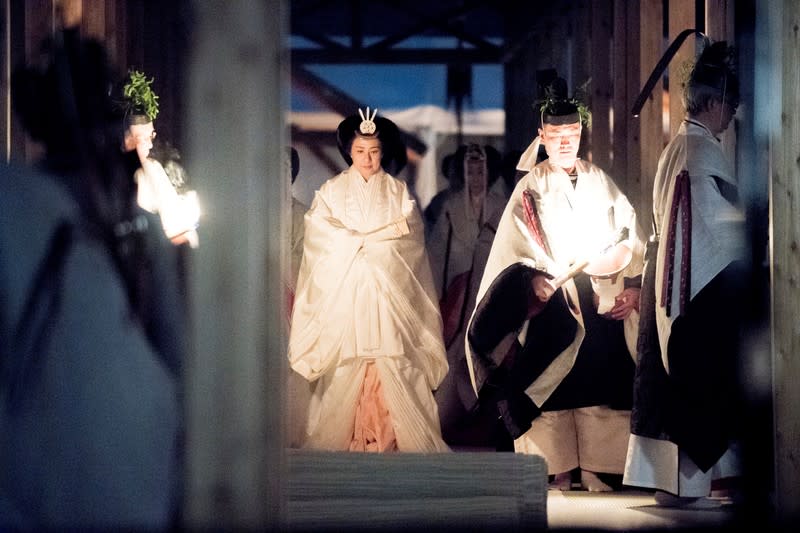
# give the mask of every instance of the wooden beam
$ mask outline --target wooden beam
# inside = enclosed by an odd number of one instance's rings
[[[456,62],[463,62],[473,64],[498,64],[502,62],[503,54],[502,49],[498,47],[492,49],[464,48],[460,49],[422,48],[379,49],[365,48],[355,50],[351,48],[343,47],[334,49],[304,48],[296,48],[291,50],[291,61],[295,64],[436,64],[448,64]]]
[[[672,60],[667,70],[668,74],[668,82],[670,138],[675,135],[684,117],[684,112],[681,95],[681,68],[685,63],[696,60],[697,39],[688,38],[680,48]],[[697,16],[695,0],[669,0],[668,7],[668,39],[670,43],[681,32],[686,29],[696,28],[696,20]]]
[[[779,518],[785,524],[797,523],[800,516],[800,412],[800,332],[797,325],[800,314],[800,206],[800,170],[798,150],[800,143],[800,117],[797,111],[800,107],[800,42],[800,4],[795,0],[784,0],[770,5],[772,9],[778,9],[775,32],[778,36],[773,46],[771,57],[783,66],[775,73],[779,78],[770,81],[780,86],[780,114],[773,112],[769,121],[772,150],[771,172],[772,236],[774,240],[772,247],[773,354],[776,484],[774,495]]]
[[[640,176],[642,207],[641,216],[643,225],[649,228],[652,215],[652,186],[660,155],[667,142],[663,128],[664,102],[663,82],[656,84],[641,110],[638,119],[638,124],[634,123],[634,131],[639,143],[641,158]],[[666,48],[663,37],[663,11],[662,0],[643,0],[639,7],[640,23],[639,40],[640,66],[639,87],[643,86]]]
[[[325,146],[333,144],[332,139],[332,135],[330,131],[314,131],[304,130],[297,127],[292,127],[291,132],[291,144],[296,147],[303,144],[323,165],[328,170],[328,174],[332,176],[337,174],[342,171],[343,163],[341,159],[335,160],[330,157],[324,148]]]
[[[726,40],[730,45],[736,46],[736,38],[734,24],[734,0],[706,0],[704,19],[705,32],[712,41]],[[735,122],[722,137],[723,144],[723,148],[730,161],[735,161],[736,157],[736,141]]]
[[[306,91],[330,109],[346,117],[356,112],[359,107],[363,107],[364,103],[358,101],[352,97],[306,69],[293,64],[291,71],[292,82],[297,87]],[[417,137],[405,131],[400,129],[401,138],[408,148],[419,154],[424,154],[427,150],[427,145]]]
[[[437,28],[453,36],[478,48],[484,48],[488,50],[495,50],[499,47],[481,37],[464,31],[458,23],[457,19],[485,3],[481,0],[474,0],[468,1],[450,11],[432,16],[413,9],[410,3],[400,0],[387,0],[387,2],[403,12],[411,15],[420,21],[418,25],[400,34],[390,37],[371,46],[374,49],[386,49],[414,35],[423,34],[427,29]]]
[[[713,40],[726,40],[731,44],[735,44],[734,23],[734,19],[735,9],[733,0],[705,0],[705,8],[704,19],[705,33]]]
[[[295,30],[294,34],[304,38],[311,42],[315,43],[326,49],[349,51],[355,49],[319,34],[297,29],[299,30]]]
[[[358,49],[362,48],[364,35],[363,32],[363,17],[362,0],[349,0],[351,14],[350,19],[350,27],[351,45],[352,49]]]
[[[644,230],[649,232],[648,215],[651,208],[649,199],[643,199],[643,176],[641,170],[641,155],[639,121],[631,116],[629,110],[640,89],[640,16],[639,9],[631,9],[625,0],[614,0],[614,20],[612,54],[614,69],[613,96],[613,131],[612,138],[614,159],[611,168],[612,175],[619,182],[625,183],[625,193],[637,212]],[[648,184],[653,180],[649,177]]]
[[[290,207],[289,183],[283,170],[287,134],[284,117],[287,80],[280,63],[287,13],[285,0],[245,1],[206,0],[194,3],[193,50],[188,87],[186,164],[204,208],[200,246],[190,256],[189,269],[192,334],[191,358],[186,364],[187,450],[184,528],[191,530],[250,530],[283,531],[283,487],[287,483],[283,456],[285,424],[285,395],[288,367],[286,356],[287,336],[283,273],[290,272],[287,217]]]
[[[588,88],[591,95],[592,125],[591,138],[592,162],[610,174],[620,188],[626,193],[625,175],[617,176],[612,173],[612,126],[610,120],[614,81],[612,77],[613,69],[611,54],[613,15],[613,0],[594,0],[587,9],[590,17],[591,31],[590,49],[592,50],[590,66],[591,72],[591,82]]]
[[[86,37],[93,38],[105,43],[107,34],[106,27],[106,23],[108,7],[109,2],[105,0],[81,0],[83,7],[83,16],[81,22],[81,34]]]

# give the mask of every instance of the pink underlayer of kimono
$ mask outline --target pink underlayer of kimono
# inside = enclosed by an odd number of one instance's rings
[[[397,443],[390,416],[384,400],[379,375],[374,363],[370,362],[367,366],[360,396],[356,410],[353,439],[348,450],[356,452],[387,452],[398,451]]]

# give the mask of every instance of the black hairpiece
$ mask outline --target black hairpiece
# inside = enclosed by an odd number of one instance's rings
[[[692,84],[700,84],[722,90],[726,89],[730,92],[731,79],[736,77],[735,58],[735,50],[724,41],[718,41],[705,47],[691,70],[688,82]],[[738,92],[738,85],[736,91]]]

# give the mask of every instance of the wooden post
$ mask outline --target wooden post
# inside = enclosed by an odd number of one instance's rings
[[[613,118],[613,154],[612,175],[635,208],[644,230],[649,231],[648,224],[651,200],[651,194],[644,195],[644,182],[651,183],[653,176],[643,176],[642,172],[639,118],[632,117],[631,110],[643,83],[640,74],[640,15],[638,6],[631,7],[625,0],[613,0],[614,19],[612,56],[614,65]]]
[[[663,126],[664,100],[663,83],[657,83],[642,109],[638,118],[638,136],[641,155],[641,217],[643,226],[649,229],[652,210],[652,186],[660,154],[666,144]],[[643,86],[666,48],[662,35],[663,18],[662,11],[662,0],[644,0],[640,5],[639,11],[640,15],[640,66],[639,89]],[[633,100],[629,105],[633,107]]]
[[[697,39],[690,38],[685,41],[672,60],[667,70],[668,74],[669,116],[669,137],[671,138],[675,135],[684,116],[684,110],[682,100],[682,67],[689,61],[695,61],[697,46]],[[696,28],[696,0],[670,0],[668,11],[668,34],[670,43],[684,29]]]
[[[285,212],[289,181],[281,170],[287,134],[284,130],[286,102],[283,38],[286,32],[286,2],[281,0],[228,2],[223,0],[204,0],[193,3],[195,20],[189,74],[186,163],[201,200],[200,246],[190,255],[189,278],[193,326],[193,356],[187,365],[186,398],[188,413],[187,469],[185,526],[191,529],[278,529],[283,517],[282,489],[285,479],[283,452],[286,337],[282,291],[282,272],[287,271]]]
[[[734,15],[735,9],[731,0],[706,0],[704,19],[705,29],[704,33],[713,41],[718,41],[725,40],[730,45],[736,46],[736,36],[734,26]],[[736,155],[736,133],[731,126],[722,137],[723,145],[725,152],[730,160],[734,162]]]
[[[773,42],[770,56],[775,59],[782,58],[782,62],[775,61],[780,79],[771,81],[780,87],[780,113],[774,112],[770,114],[771,169],[772,243],[773,379],[773,395],[775,423],[775,450],[776,476],[775,499],[778,514],[787,524],[795,523],[800,516],[800,386],[800,331],[797,326],[800,313],[800,179],[800,113],[800,31],[800,4],[794,0],[784,0],[771,6],[779,11],[774,22],[778,42]]]
[[[588,88],[591,98],[592,123],[591,142],[592,162],[610,174],[615,181],[623,190],[628,189],[623,182],[625,176],[618,176],[612,172],[612,130],[610,115],[614,85],[611,51],[613,16],[613,2],[609,0],[595,0],[586,9],[590,17],[591,31],[588,43],[591,51],[591,82]],[[576,87],[583,83],[576,79]]]
[[[734,6],[732,0],[705,0],[705,28],[704,32],[714,41],[721,40],[728,40],[730,44],[734,44]]]

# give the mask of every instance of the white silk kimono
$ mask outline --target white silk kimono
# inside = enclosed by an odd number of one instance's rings
[[[744,238],[744,212],[721,194],[720,187],[726,183],[733,188],[738,187],[734,172],[719,142],[705,126],[692,120],[685,120],[660,157],[654,184],[653,205],[659,238],[655,270],[655,319],[662,361],[666,374],[670,373],[668,348],[673,324],[683,312],[680,305],[681,268],[683,241],[682,212],[676,218],[674,255],[672,269],[675,274],[669,312],[662,298],[670,211],[676,189],[676,176],[686,170],[691,178],[691,232],[688,236],[691,246],[691,255],[688,285],[690,301],[716,276],[730,264],[746,257],[746,242]],[[695,497],[709,496],[712,480],[738,475],[740,471],[737,447],[734,442],[710,469],[702,471],[676,443],[666,439],[639,435],[634,427],[628,449],[624,479],[626,484],[663,490],[680,496]]]
[[[376,365],[395,434],[399,451],[418,452],[448,451],[442,439],[437,407],[432,392],[441,383],[448,369],[442,335],[442,324],[425,247],[422,219],[404,184],[381,170],[365,184],[355,168],[351,167],[322,185],[305,217],[304,253],[299,274],[291,326],[288,357],[292,368],[315,385],[309,410],[304,446],[318,449],[347,450],[353,435],[356,406],[368,361]]]

